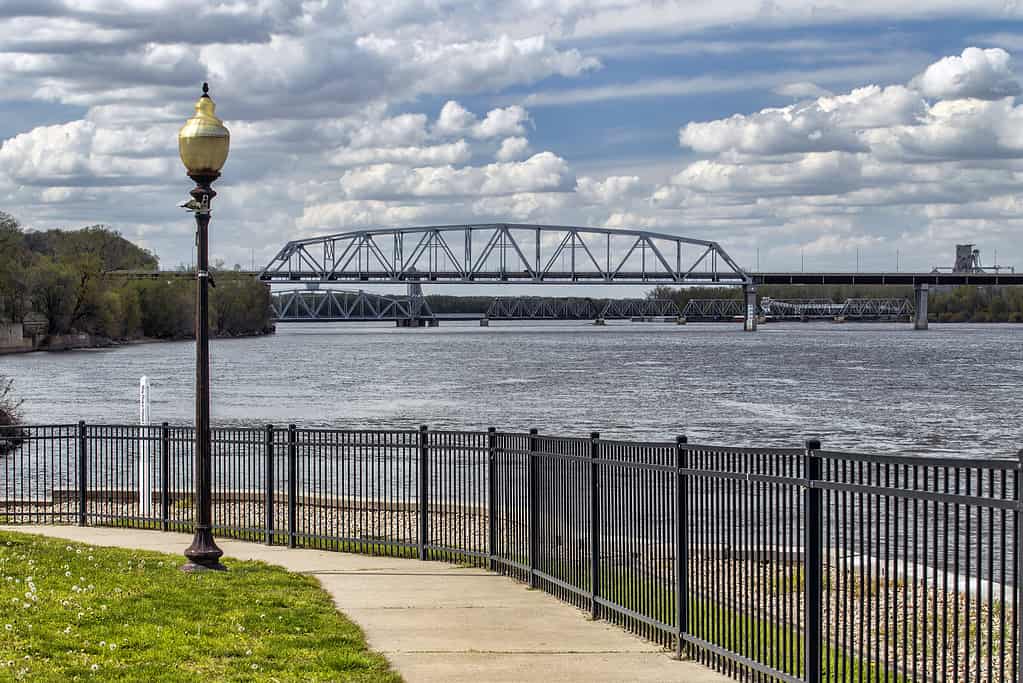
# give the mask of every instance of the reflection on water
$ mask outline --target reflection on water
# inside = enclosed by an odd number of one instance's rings
[[[608,437],[666,440],[685,432],[691,440],[727,444],[798,445],[808,436],[819,436],[827,447],[877,451],[938,452],[1011,456],[1023,445],[1018,399],[1023,380],[1023,325],[933,325],[928,332],[914,332],[906,325],[770,324],[749,335],[732,325],[611,324],[606,327],[570,322],[533,324],[495,323],[484,329],[469,323],[422,329],[398,329],[380,325],[328,324],[282,325],[273,337],[212,342],[212,415],[216,424],[405,428],[426,424],[438,428],[524,430],[534,426],[549,434],[583,435],[596,430]],[[191,342],[141,345],[105,350],[0,357],[0,373],[13,376],[31,422],[131,422],[137,419],[137,378],[148,374],[153,385],[153,420],[191,423],[194,349]]]

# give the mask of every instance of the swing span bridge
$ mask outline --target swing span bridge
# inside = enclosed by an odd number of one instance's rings
[[[594,320],[676,321],[681,317],[681,311],[673,301],[665,299],[602,299],[534,297],[495,297],[484,313],[438,313],[433,311],[427,299],[419,292],[412,291],[408,296],[381,295],[367,292],[332,289],[316,290],[299,289],[273,292],[271,296],[271,313],[276,322],[358,322],[393,321],[404,327],[433,326],[442,321],[479,320],[485,326],[489,321]],[[410,289],[419,288],[413,284]]]

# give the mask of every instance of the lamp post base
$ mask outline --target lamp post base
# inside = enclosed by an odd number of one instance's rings
[[[224,552],[214,542],[211,529],[207,527],[197,527],[192,544],[184,551],[184,555],[189,561],[181,567],[182,571],[188,572],[211,571],[226,571],[226,567],[219,561]]]

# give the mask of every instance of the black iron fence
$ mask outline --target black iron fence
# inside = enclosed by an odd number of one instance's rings
[[[315,430],[268,428],[213,430],[214,520],[218,535],[267,543],[474,563],[507,574],[737,678],[776,681],[1021,681],[1021,544],[1020,461],[1007,459],[882,456],[828,451],[811,441],[802,449],[734,448],[688,444],[683,437],[665,444],[496,432]],[[0,459],[0,514],[6,523],[56,523],[189,530],[193,519],[193,431],[190,427],[82,425],[28,426],[6,440],[8,453]]]

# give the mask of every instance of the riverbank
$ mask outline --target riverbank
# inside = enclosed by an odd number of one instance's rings
[[[37,352],[51,352],[107,348],[194,340],[194,336],[156,337],[141,337],[125,339],[113,339],[105,336],[81,333],[58,335],[43,335],[25,334],[21,329],[21,324],[5,324],[0,327],[0,356],[6,355]],[[261,337],[276,334],[276,327],[272,325],[265,331],[232,334],[212,335],[212,339],[223,339]]]

